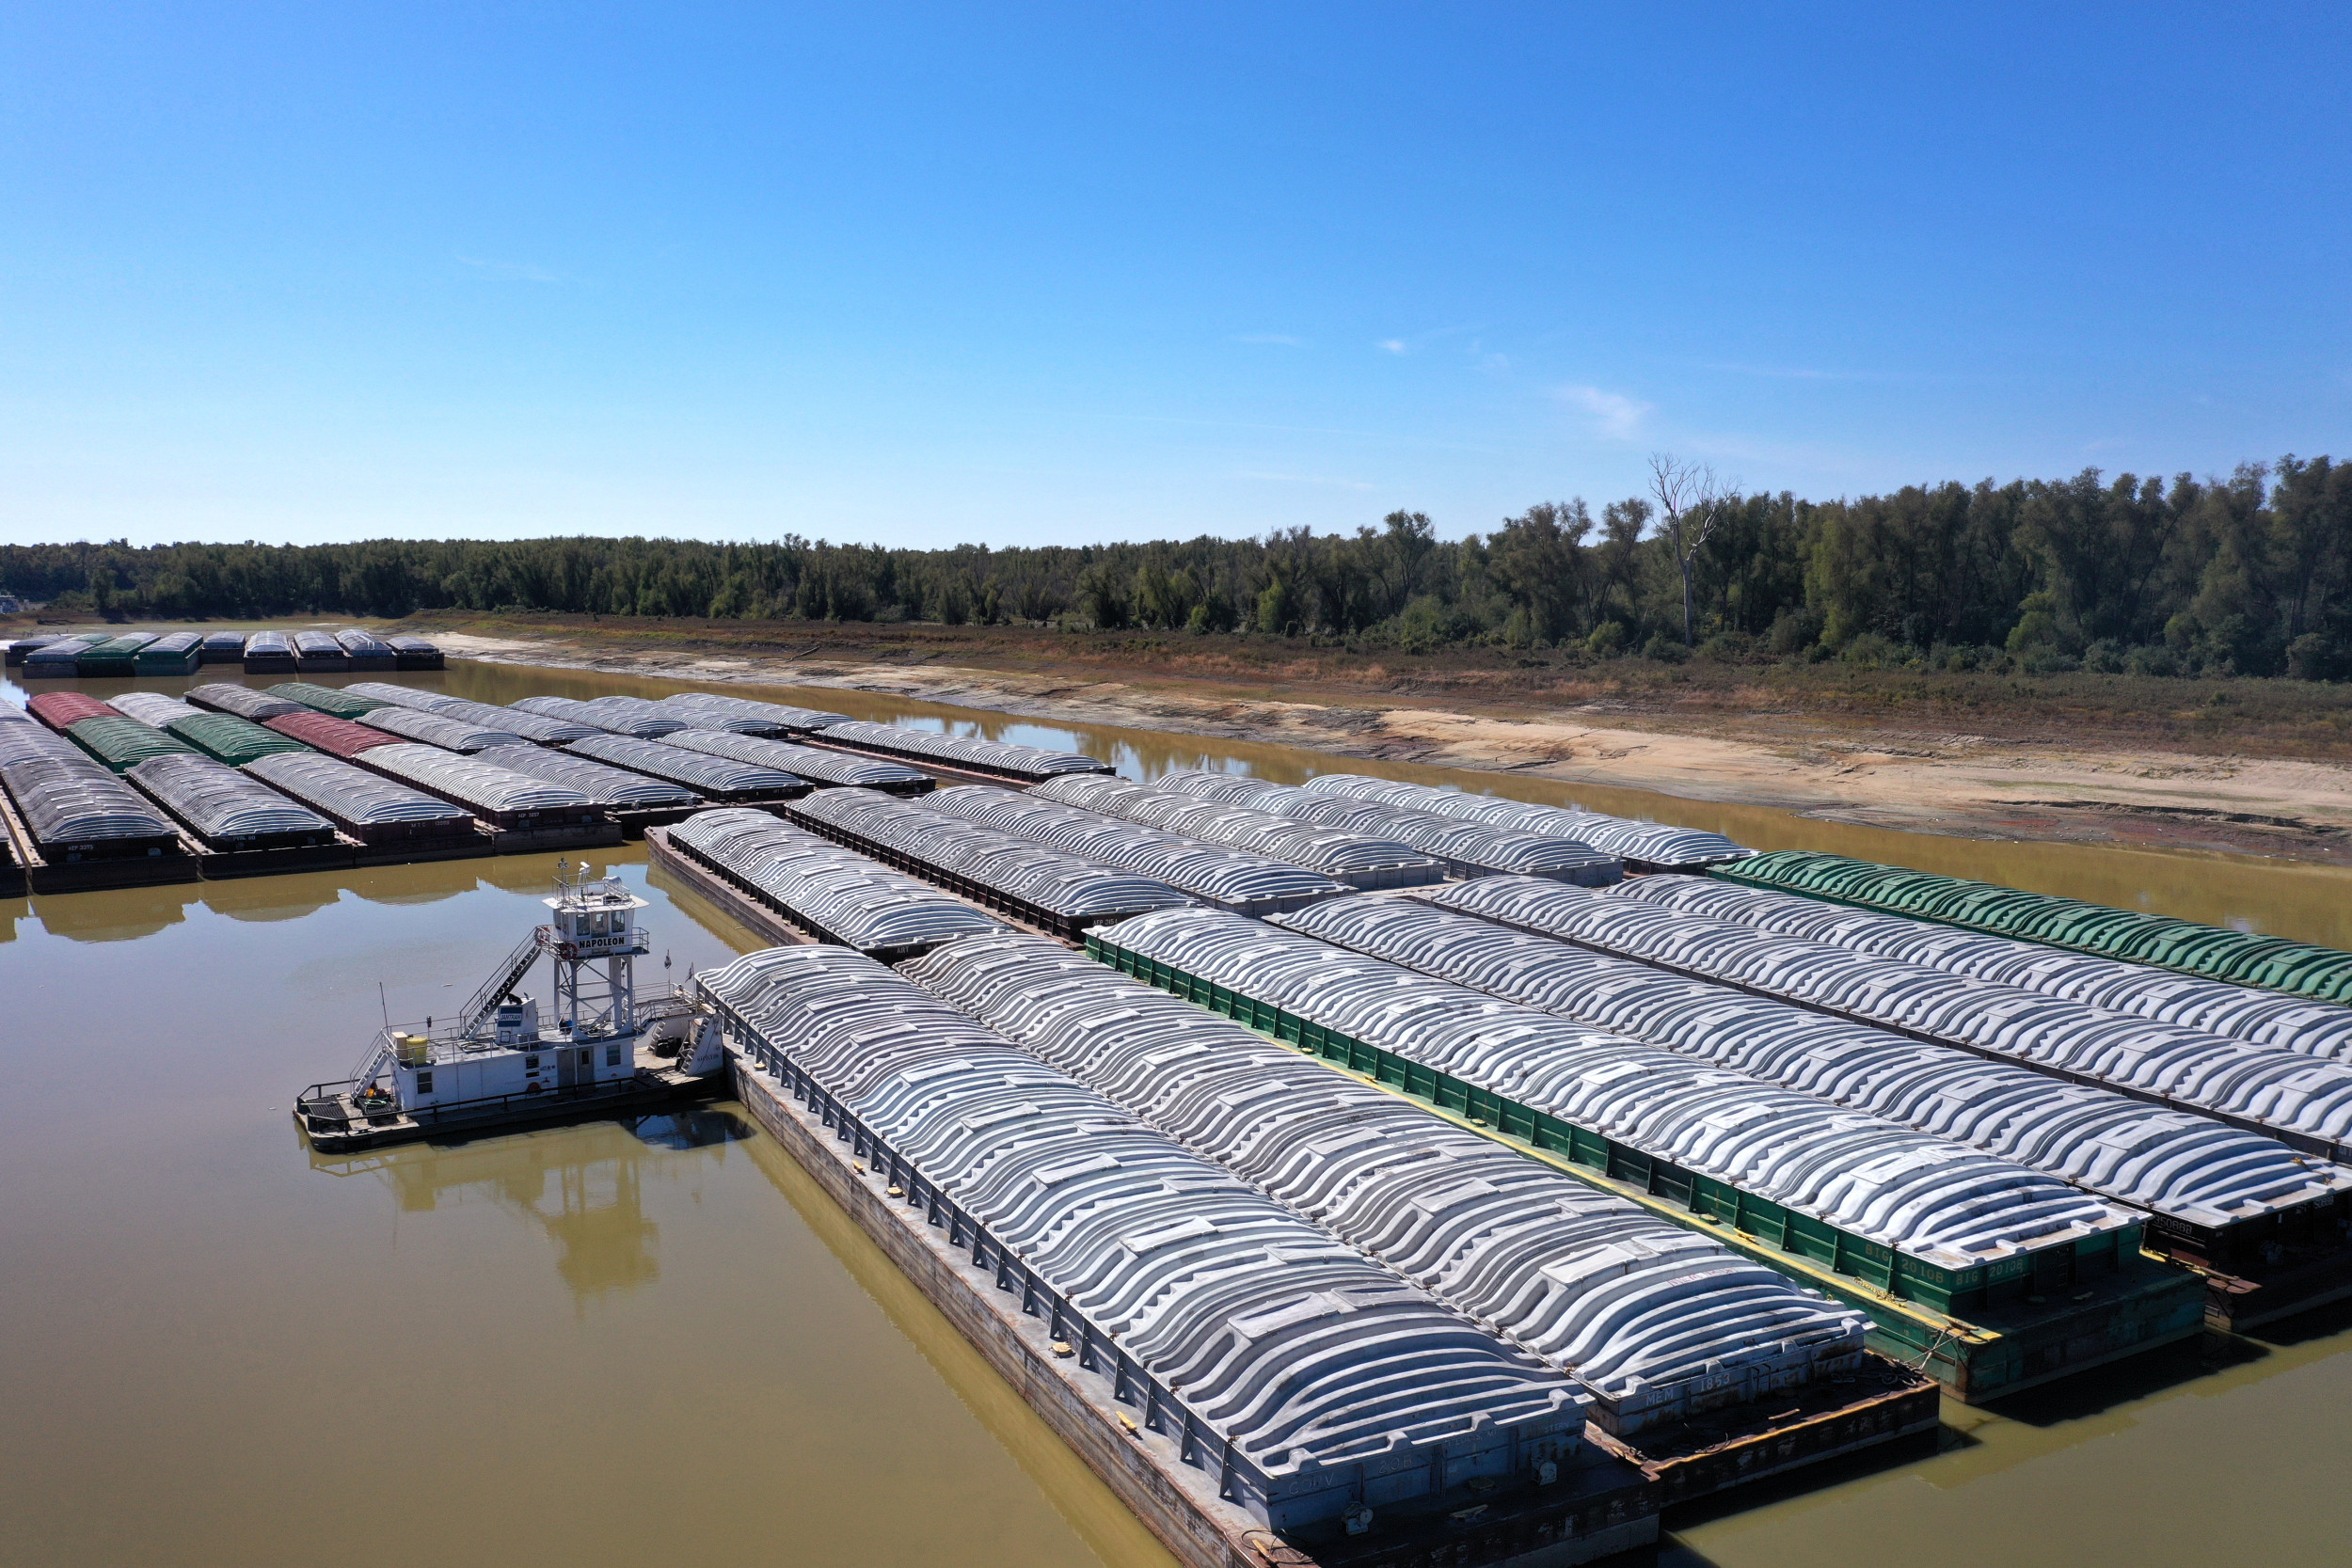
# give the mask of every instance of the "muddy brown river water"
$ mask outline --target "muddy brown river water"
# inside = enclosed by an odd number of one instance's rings
[[[377,1024],[453,1007],[537,916],[553,858],[537,856],[0,901],[0,1561],[14,1565],[494,1564],[1163,1564],[1170,1560],[796,1167],[724,1104],[676,1117],[318,1161],[287,1119],[295,1088],[346,1072]],[[1680,1520],[1661,1560],[1676,1566],[2344,1563],[2352,1549],[2352,1311],[2327,1309],[2257,1342],[2211,1340],[2155,1354],[1991,1412],[1947,1404],[1940,1447]],[[1478,775],[1456,781],[1718,829],[1755,846],[1821,847],[2352,946],[2352,872],[2229,857],[1951,840],[1804,821],[1777,813]],[[1310,752],[1021,721],[839,691],[777,694],[845,712],[1087,750],[1136,775],[1209,766],[1288,780],[1359,765]],[[647,869],[642,844],[594,853],[654,901],[645,920],[678,979],[756,942]],[[473,664],[399,679],[485,699],[675,690],[667,683]],[[65,683],[103,698],[130,683]]]

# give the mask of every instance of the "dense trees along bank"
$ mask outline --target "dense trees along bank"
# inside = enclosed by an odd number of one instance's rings
[[[331,546],[66,544],[0,546],[0,589],[77,612],[218,620],[315,612],[395,617],[421,610],[504,608],[658,617],[1020,622],[1343,637],[1364,646],[1426,651],[1464,642],[1681,657],[1684,581],[1648,501],[1633,498],[1593,509],[1581,499],[1539,504],[1485,532],[1445,541],[1423,514],[1400,512],[1353,532],[1040,548],[905,550],[787,537],[773,544],[731,545],[658,538],[368,542]],[[1733,498],[1692,563],[1696,641],[1716,657],[1844,657],[1861,662],[2352,678],[2352,465],[2289,457],[2218,480],[2102,478],[1909,487],[1892,494],[1814,503],[1785,493]]]

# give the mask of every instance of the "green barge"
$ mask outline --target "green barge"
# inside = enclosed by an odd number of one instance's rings
[[[1112,930],[1088,932],[1085,951],[1098,961],[1218,1013],[1429,1108],[1435,1113],[1684,1226],[1870,1315],[1872,1349],[1934,1377],[1954,1398],[1979,1404],[2189,1337],[2203,1329],[2205,1284],[2196,1275],[2145,1254],[2136,1227],[2028,1256],[1965,1270],[1942,1269],[1463,1081],[1127,949]]]

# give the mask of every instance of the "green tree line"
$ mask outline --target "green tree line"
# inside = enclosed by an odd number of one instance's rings
[[[1491,644],[1597,657],[1634,653],[1680,658],[1692,641],[1713,656],[2135,673],[2352,677],[2352,465],[2288,457],[2219,479],[2117,477],[1906,487],[1889,494],[1812,502],[1785,492],[1728,497],[1691,558],[1692,633],[1686,641],[1681,569],[1648,499],[1546,501],[1459,541],[1440,538],[1426,515],[1403,511],[1351,531],[997,550],[978,544],[924,551],[785,537],[768,545],[589,536],[501,542],[379,540],[329,546],[84,543],[0,546],[0,588],[68,612],[190,620],[338,613],[391,618],[429,610],[522,610],[650,617],[1067,625],[1334,638],[1369,649]]]

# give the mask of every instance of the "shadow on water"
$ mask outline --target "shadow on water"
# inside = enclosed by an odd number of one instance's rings
[[[1174,1568],[1175,1559],[946,1316],[920,1288],[781,1145],[761,1136],[745,1145],[746,1157],[770,1178],[810,1231],[1028,1476],[1104,1563],[1125,1568]]]
[[[2254,1338],[2266,1344],[2285,1349],[2336,1338],[2352,1331],[2352,1298],[2324,1305],[2253,1330]]]
[[[655,1116],[621,1119],[621,1125],[647,1146],[673,1150],[691,1150],[755,1137],[757,1130],[739,1112],[722,1107],[694,1107]]]
[[[2202,1379],[2259,1365],[2272,1356],[2269,1349],[2249,1339],[2205,1330],[2188,1338],[1984,1405],[1982,1409],[2002,1418],[2036,1428],[2054,1428],[2101,1416],[2124,1405],[2180,1391]]]
[[[1738,1486],[1725,1492],[1670,1508],[1662,1518],[1668,1529],[1688,1529],[1769,1505],[1915,1465],[1921,1461],[1975,1446],[1977,1439],[1950,1426],[1940,1426],[1934,1430]],[[1660,1561],[1677,1560],[1694,1564],[1708,1560],[1698,1556],[1675,1560],[1661,1547]]]
[[[553,1248],[556,1273],[578,1300],[632,1290],[659,1279],[659,1226],[644,1212],[643,1191],[650,1173],[675,1179],[678,1153],[723,1161],[726,1145],[749,1138],[755,1130],[732,1112],[699,1107],[655,1117],[440,1144],[415,1144],[347,1157],[310,1156],[313,1168],[338,1177],[371,1176],[387,1186],[403,1214],[423,1214],[488,1200],[539,1232]]]

